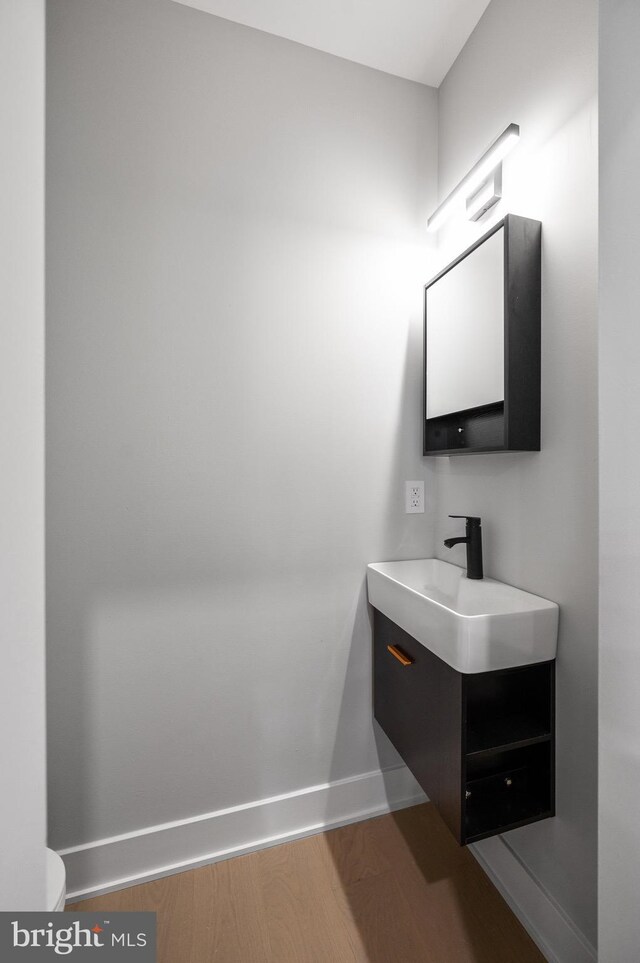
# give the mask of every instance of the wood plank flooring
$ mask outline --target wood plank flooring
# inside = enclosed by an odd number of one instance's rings
[[[470,853],[456,844],[432,805],[426,804],[71,905],[68,910],[149,910],[157,912],[159,963],[545,963],[541,954]]]

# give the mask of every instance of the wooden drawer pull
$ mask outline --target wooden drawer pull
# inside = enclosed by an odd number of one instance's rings
[[[394,645],[387,645],[387,650],[405,667],[409,666],[413,664],[414,660],[408,656],[397,647]]]

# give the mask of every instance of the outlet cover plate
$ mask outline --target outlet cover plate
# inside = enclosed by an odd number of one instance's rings
[[[424,481],[421,480],[405,481],[405,513],[424,513],[425,509],[424,504]]]

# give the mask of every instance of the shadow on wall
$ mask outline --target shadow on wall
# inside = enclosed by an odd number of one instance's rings
[[[400,329],[395,376],[380,380],[373,416],[364,391],[358,399],[368,434],[350,442],[367,451],[366,470],[354,472],[354,483],[369,485],[361,510],[355,509],[343,477],[351,468],[319,448],[308,459],[324,483],[310,488],[318,510],[312,512],[294,490],[286,459],[280,459],[270,478],[251,493],[252,511],[214,485],[208,501],[228,499],[237,509],[230,519],[202,518],[200,490],[179,470],[156,491],[154,479],[137,479],[135,464],[124,458],[115,490],[102,493],[111,530],[88,497],[77,506],[54,488],[60,469],[54,445],[50,453],[49,572],[49,723],[51,844],[58,850],[271,796],[292,789],[376,768],[376,753],[366,695],[371,676],[365,596],[355,605],[366,621],[360,623],[360,646],[348,657],[353,636],[353,601],[363,586],[365,562],[373,558],[409,557],[430,552],[427,516],[401,514],[402,480],[419,472],[421,326],[417,314],[407,319],[406,346]],[[102,455],[97,465],[86,459],[86,489],[93,491],[108,467]],[[301,670],[285,670],[302,638],[308,641]],[[280,486],[288,485],[296,501],[269,503]],[[119,446],[121,427],[115,425],[109,444]],[[216,525],[228,529],[221,552]],[[346,429],[338,418],[330,430],[338,435]],[[387,746],[387,764],[398,764],[394,751]],[[333,474],[319,467],[333,457]],[[161,458],[158,473],[164,480],[168,468]],[[176,508],[175,492],[187,492]],[[242,724],[238,726],[238,700],[242,706]],[[335,731],[341,697],[340,731]],[[227,464],[215,468],[226,477]],[[386,420],[380,427],[375,412]]]
[[[336,665],[335,672],[342,671],[343,689],[335,729],[332,757],[327,781],[331,783],[353,775],[354,744],[358,744],[354,755],[361,760],[371,759],[371,742],[374,737],[376,762],[382,770],[395,768],[404,764],[386,736],[378,740],[379,731],[371,732],[372,714],[369,701],[362,698],[362,693],[371,689],[373,675],[371,653],[372,619],[367,599],[366,563],[391,558],[412,558],[431,554],[431,524],[423,525],[428,515],[404,514],[403,496],[405,480],[415,472],[417,477],[425,477],[424,466],[416,472],[415,465],[421,454],[422,321],[408,325],[403,374],[398,399],[388,398],[388,405],[396,404],[398,428],[386,476],[381,473],[386,489],[386,505],[382,510],[384,517],[380,535],[370,547],[375,557],[362,559],[362,572],[353,581],[354,594],[352,605],[339,629],[342,670]],[[403,418],[415,425],[415,431],[400,431]],[[326,812],[327,822],[337,818],[337,813]],[[407,404],[407,399],[416,399],[414,409]]]

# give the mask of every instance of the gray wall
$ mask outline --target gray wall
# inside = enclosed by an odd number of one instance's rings
[[[164,0],[55,0],[48,9],[48,623],[51,841],[59,848],[276,794],[397,763],[397,756],[372,732],[368,621],[363,590],[366,561],[432,553],[429,516],[404,515],[404,480],[429,475],[420,456],[421,285],[428,273],[424,218],[436,199],[436,92]]]
[[[637,959],[640,934],[638,903],[640,880],[638,802],[640,795],[640,650],[638,643],[640,564],[640,456],[628,430],[640,408],[640,331],[637,323],[640,292],[637,176],[640,163],[640,116],[638,111],[640,8],[634,1],[602,0],[600,7],[600,381],[600,750],[599,889],[600,957],[602,963],[623,963]]]
[[[558,657],[558,713],[557,818],[510,833],[505,838],[528,869],[593,943],[596,935],[597,544],[597,350],[596,346],[597,142],[596,95],[597,5],[594,0],[493,0],[439,91],[439,172],[441,197],[445,195],[497,134],[511,121],[521,124],[522,141],[504,165],[504,201],[490,222],[511,211],[543,222],[543,316],[542,453],[443,459],[437,462],[436,505],[437,555],[464,564],[464,549],[444,550],[441,539],[460,528],[446,514],[478,514],[484,519],[485,573],[557,601],[561,609]],[[487,229],[486,223],[442,231],[438,255],[444,264]]]
[[[0,129],[3,133],[0,154],[0,421],[0,559],[0,779],[0,911],[46,909],[45,853],[46,839],[44,625],[44,153],[45,92],[44,87],[45,13],[43,0],[5,0],[0,5]]]

